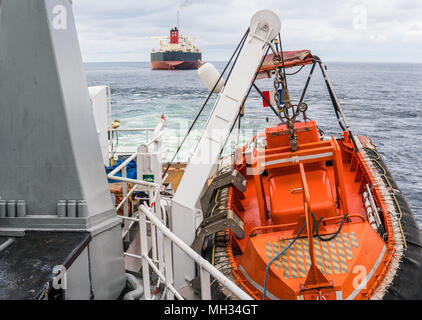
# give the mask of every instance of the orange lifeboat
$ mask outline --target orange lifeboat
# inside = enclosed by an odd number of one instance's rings
[[[416,298],[421,296],[422,243],[418,229],[408,206],[378,153],[368,137],[353,136],[347,125],[341,125],[344,130],[340,137],[325,139],[320,135],[315,121],[308,121],[305,116],[304,122],[294,121],[293,127],[283,124],[267,129],[234,154],[222,160],[218,171],[203,200],[202,207],[207,209],[202,229],[218,215],[226,217],[225,231],[213,232],[202,252],[219,269],[230,277],[250,295],[256,299],[331,300]],[[308,50],[285,54],[285,67],[313,64],[311,75],[316,64],[321,64],[321,69],[325,68],[317,57],[316,58]],[[259,73],[262,77],[271,76],[271,71],[280,66],[272,66],[273,57],[265,60]],[[338,119],[342,111],[331,85],[328,81],[327,85]],[[230,298],[229,293],[216,283],[214,289],[216,298]],[[291,136],[294,131],[296,144],[292,149]],[[222,176],[231,176],[223,182]]]

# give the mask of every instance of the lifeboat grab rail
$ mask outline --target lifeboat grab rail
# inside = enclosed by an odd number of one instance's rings
[[[289,223],[287,224],[281,224],[275,225],[261,226],[253,228],[250,232],[248,236],[251,237],[258,235],[256,232],[260,231],[275,230],[273,229],[286,228],[296,226],[297,226],[297,223]],[[351,214],[346,217],[349,219],[354,218],[358,218],[362,220],[362,222],[365,222],[366,220],[362,215],[358,214]],[[333,217],[323,218],[322,221],[323,222],[338,220],[343,218],[343,216],[337,216]]]

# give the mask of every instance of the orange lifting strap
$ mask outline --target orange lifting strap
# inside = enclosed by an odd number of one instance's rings
[[[306,224],[308,241],[309,245],[309,253],[311,260],[311,265],[303,289],[304,290],[324,287],[331,286],[331,284],[318,268],[315,262],[316,260],[315,255],[313,233],[314,226],[313,225],[310,196],[303,163],[299,163],[300,172],[301,176],[304,206],[304,210],[306,219]]]

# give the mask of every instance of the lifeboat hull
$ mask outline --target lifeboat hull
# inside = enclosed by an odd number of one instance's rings
[[[346,131],[341,139],[321,140],[314,121],[295,124],[299,145],[297,152],[290,152],[286,126],[270,128],[256,138],[265,140],[265,148],[258,149],[247,146],[237,151],[235,167],[247,181],[245,191],[241,192],[232,183],[221,188],[210,207],[233,211],[242,222],[245,236],[239,239],[230,228],[215,234],[205,249],[210,260],[255,299],[286,300],[302,300],[413,299],[422,298],[422,240],[415,221],[405,200],[369,138],[357,137],[355,146]],[[216,297],[234,298],[216,283],[214,290]]]

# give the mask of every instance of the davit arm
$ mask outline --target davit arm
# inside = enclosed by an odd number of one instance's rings
[[[199,200],[210,176],[214,173],[219,156],[230,133],[231,128],[236,120],[239,111],[254,81],[255,75],[270,42],[280,33],[281,25],[279,17],[273,12],[269,10],[262,10],[255,13],[251,20],[249,34],[227,81],[218,97],[192,156],[189,161],[172,203],[172,231],[188,244],[192,243],[195,237],[196,228],[202,220],[202,214],[199,208]],[[187,286],[187,280],[193,278],[195,271],[193,262],[178,249],[174,248],[173,254],[175,282],[176,288]]]

